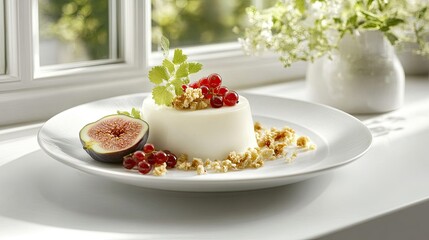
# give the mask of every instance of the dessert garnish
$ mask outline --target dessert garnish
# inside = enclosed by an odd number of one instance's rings
[[[234,90],[229,90],[226,86],[222,86],[222,77],[216,73],[212,73],[208,77],[204,77],[197,81],[193,82],[188,85],[183,85],[182,87],[185,91],[185,95],[198,95],[197,101],[201,101],[201,99],[205,99],[207,103],[209,103],[212,108],[219,108],[223,106],[233,106],[237,104],[239,100],[239,96]],[[180,103],[183,98],[182,96],[177,96],[174,100],[173,104],[177,110],[181,108],[176,107],[178,102]],[[190,100],[189,98],[185,97],[186,102]]]
[[[152,97],[157,105],[171,106],[173,101],[174,97],[183,94],[182,85],[186,85],[190,82],[189,75],[199,72],[202,68],[202,64],[194,62],[188,62],[187,57],[181,49],[175,49],[172,60],[169,57],[169,40],[163,36],[161,40],[161,45],[164,55],[164,59],[161,65],[152,67],[148,75],[150,81],[156,85],[152,90]]]
[[[230,152],[224,159],[218,160],[195,158],[189,159],[186,154],[182,154],[178,157],[174,154],[167,150],[160,151],[156,150],[154,145],[147,143],[142,149],[128,155],[123,158],[123,165],[126,169],[135,170],[143,174],[147,174],[151,173],[157,176],[161,176],[167,173],[167,168],[174,168],[185,171],[195,171],[199,176],[210,172],[221,173],[246,169],[254,169],[262,167],[268,161],[278,159],[283,157],[286,163],[292,163],[299,153],[315,149],[316,145],[312,144],[307,136],[297,136],[293,128],[285,127],[281,129],[273,128],[265,129],[258,121],[254,125],[255,134],[257,139],[258,147],[247,149],[244,153]],[[289,152],[284,149],[288,148]]]
[[[194,62],[187,62],[188,58],[181,49],[175,49],[172,60],[169,57],[169,42],[167,38],[162,37],[161,42],[161,46],[164,55],[164,59],[161,65],[152,67],[148,74],[149,80],[156,85],[152,90],[152,97],[157,105],[173,106],[176,110],[183,110],[187,109],[196,110],[204,109],[210,106],[214,108],[219,108],[223,106],[234,106],[239,100],[239,95],[235,92],[222,85],[222,78],[219,74],[214,73],[195,82],[190,83],[189,75],[199,72],[202,68],[202,64]]]
[[[147,174],[151,172],[153,175],[160,176],[164,175],[167,171],[167,168],[172,168],[176,167],[177,159],[176,155],[167,150],[156,150],[154,144],[146,143],[141,149],[127,155],[123,157],[123,167],[130,170],[134,169],[143,174]]]
[[[124,115],[138,119],[144,120],[143,119],[143,118],[140,111],[136,108],[133,107],[131,111],[130,112],[126,111],[122,111],[118,110],[117,113],[117,114],[122,115]]]
[[[92,123],[85,125],[81,130],[79,134],[80,140],[85,151],[94,159],[101,162],[116,163],[121,162],[122,157],[143,147],[148,138],[149,132],[149,125],[140,118],[128,116],[124,114],[112,114],[104,117]],[[135,110],[132,116],[137,116],[137,112]]]

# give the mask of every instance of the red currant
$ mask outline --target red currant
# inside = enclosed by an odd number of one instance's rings
[[[213,95],[209,93],[210,94],[205,95],[204,98],[207,99],[211,99]]]
[[[145,156],[147,162],[152,165],[155,164],[155,157],[153,152],[148,154],[147,153],[146,158]]]
[[[199,85],[201,86],[205,86],[209,87],[210,86],[209,81],[210,80],[206,77],[203,78],[199,80]]]
[[[149,173],[151,171],[152,167],[153,166],[149,164],[149,163],[145,161],[142,161],[138,164],[137,168],[140,173],[145,174]]]
[[[238,102],[239,96],[235,91],[230,91],[226,93],[224,98],[223,101],[225,105],[229,106],[233,106]]]
[[[201,86],[200,87],[200,88],[202,92],[202,93],[205,97],[208,93],[209,95],[210,90],[207,86],[203,85]]]
[[[199,83],[197,82],[192,82],[194,83],[190,83],[189,86],[189,87],[194,88],[194,89],[199,88]]]
[[[162,164],[166,162],[167,160],[167,154],[162,151],[159,151],[154,153],[155,161],[156,164]]]
[[[220,86],[222,82],[222,79],[220,75],[215,73],[210,75],[209,75],[208,79],[209,83],[209,85],[211,88],[215,88]]]
[[[146,143],[143,148],[143,152],[146,153],[150,153],[154,151],[155,149],[154,145],[149,143]]]
[[[223,86],[221,86],[218,91],[217,94],[221,96],[225,96],[225,94],[229,91],[227,87]]]
[[[219,95],[218,94],[220,87],[215,88],[211,89],[213,94],[215,95]]]
[[[219,108],[223,106],[223,98],[220,96],[214,96],[210,99],[210,103],[213,108]]]
[[[139,162],[145,160],[145,153],[142,151],[135,151],[132,156],[133,159],[137,162]]]
[[[128,155],[123,158],[123,167],[127,169],[132,169],[136,166],[136,162],[133,158],[132,155]]]
[[[174,168],[177,163],[177,157],[173,154],[168,154],[167,157],[167,162],[166,160],[167,168]]]

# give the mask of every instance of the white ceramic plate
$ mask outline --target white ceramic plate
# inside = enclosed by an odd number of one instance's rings
[[[259,95],[245,94],[251,105],[254,120],[260,121],[265,127],[282,127],[286,125],[295,129],[299,135],[307,135],[317,145],[317,149],[298,155],[294,162],[287,164],[284,159],[269,161],[263,168],[224,173],[212,173],[205,175],[198,175],[193,171],[185,172],[171,169],[165,176],[161,177],[140,174],[135,171],[128,171],[120,165],[100,163],[94,160],[83,150],[79,138],[79,131],[85,124],[95,121],[104,116],[114,113],[118,110],[124,110],[128,111],[133,107],[140,107],[142,102],[146,95],[142,94],[136,94],[106,99],[81,105],[67,110],[53,117],[44,124],[38,135],[38,140],[42,149],[55,159],[72,167],[88,173],[125,183],[149,188],[180,191],[195,191],[204,192],[249,190],[280,186],[307,179],[351,162],[364,154],[371,145],[372,139],[370,131],[357,119],[341,111],[321,105],[295,100]]]

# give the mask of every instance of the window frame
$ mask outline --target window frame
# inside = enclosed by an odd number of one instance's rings
[[[42,78],[48,76],[62,75],[66,74],[68,69],[84,68],[105,65],[110,64],[114,64],[123,62],[124,60],[120,55],[119,57],[118,51],[122,52],[125,46],[122,43],[119,47],[119,41],[124,39],[117,36],[119,27],[123,26],[118,26],[118,22],[121,23],[120,14],[118,9],[120,8],[121,2],[117,0],[108,0],[109,7],[109,11],[108,15],[111,22],[109,25],[109,59],[91,60],[68,63],[64,63],[52,65],[42,66],[40,63],[40,57],[39,48],[34,48],[34,54],[35,78]],[[39,38],[39,25],[38,6],[37,1],[33,1],[33,16],[32,20],[33,38],[33,45],[40,46]]]
[[[6,50],[5,31],[6,31],[5,24],[5,15],[4,0],[0,0],[0,11],[1,15],[0,20],[0,59],[1,57],[0,64],[0,75],[2,75],[6,74]]]
[[[35,36],[34,24],[38,21],[37,0],[4,0],[6,9],[6,31],[8,74],[0,77],[0,110],[3,116],[0,120],[0,126],[33,121],[42,121],[67,108],[86,102],[119,95],[150,91],[151,85],[147,77],[149,69],[161,61],[161,53],[151,52],[151,18],[150,1],[130,0],[120,1],[120,9],[119,34],[123,57],[123,61],[118,63],[89,66],[82,66],[71,69],[64,69],[56,71],[39,71],[36,65],[38,36]],[[189,60],[201,62],[205,67],[200,75],[206,75],[213,72],[221,73],[228,86],[239,89],[252,86],[300,78],[304,76],[306,63],[297,64],[288,69],[284,69],[274,54],[256,57],[245,56],[237,42],[211,45],[182,48],[189,56]],[[57,98],[61,101],[52,101]]]

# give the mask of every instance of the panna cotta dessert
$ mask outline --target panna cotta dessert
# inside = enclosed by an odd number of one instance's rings
[[[249,148],[257,147],[257,145],[251,111],[248,100],[242,96],[239,97],[239,101],[233,106],[227,106],[219,108],[208,108],[197,110],[178,110],[172,107],[157,105],[150,95],[143,101],[142,110],[143,119],[150,125],[150,132],[148,141],[154,144],[160,149],[168,149],[177,154],[186,154],[191,158],[196,158],[216,160],[222,160],[226,158],[230,152],[244,152]]]
[[[258,122],[253,122],[250,105],[248,100],[233,90],[223,85],[221,75],[214,73],[191,83],[189,75],[196,73],[202,69],[202,64],[195,62],[187,62],[187,56],[179,49],[175,49],[172,59],[169,55],[169,41],[164,38],[161,42],[161,47],[165,58],[161,65],[152,67],[148,74],[148,78],[154,85],[151,93],[143,100],[141,111],[133,107],[131,112],[119,110],[114,114],[106,116],[97,121],[84,126],[80,132],[80,137],[83,147],[93,159],[103,162],[116,163],[122,162],[123,167],[131,171],[135,170],[143,175],[150,174],[157,176],[164,176],[169,169],[188,171],[195,171],[199,176],[210,172],[223,173],[245,169],[255,169],[264,166],[265,161],[285,158],[287,163],[293,161],[299,152],[315,149],[315,145],[310,143],[310,138],[303,136],[296,136],[295,130],[286,126],[280,129],[274,127],[265,128]],[[92,146],[104,146],[96,149]]]

